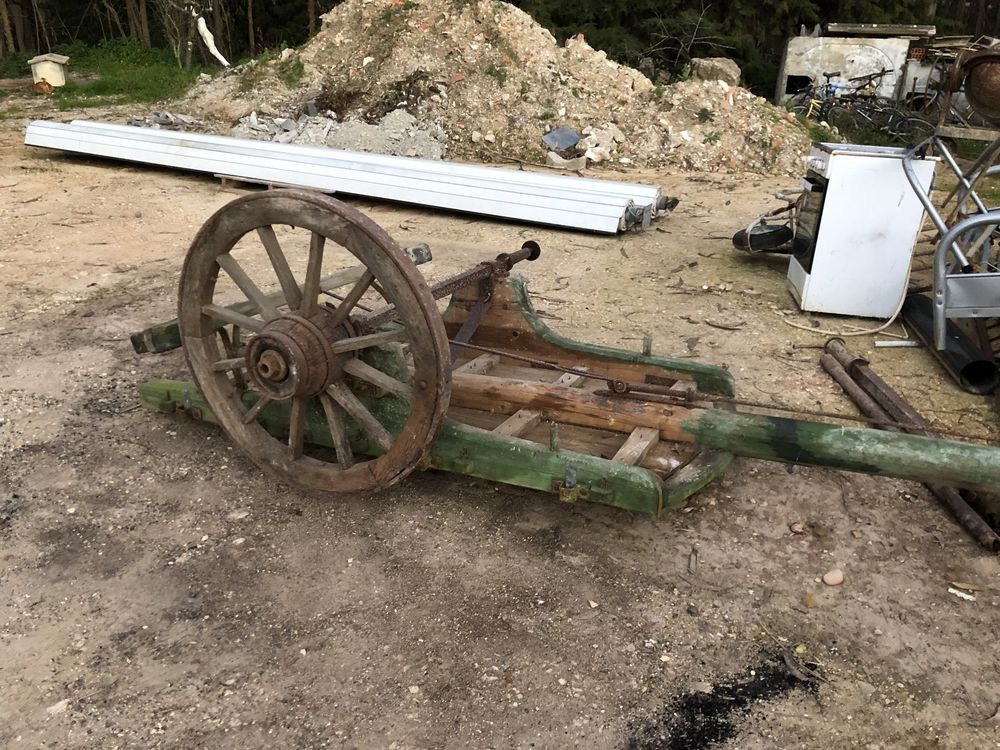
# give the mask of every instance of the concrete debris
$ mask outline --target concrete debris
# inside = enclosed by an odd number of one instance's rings
[[[711,58],[693,58],[690,65],[691,77],[696,80],[709,81],[722,81],[731,86],[738,86],[741,78],[741,70],[738,64],[731,59],[722,57],[715,57]]]
[[[317,111],[336,110],[340,119],[321,140],[313,127],[308,138],[312,142],[336,137],[348,123],[381,127],[385,116],[399,110],[414,119],[408,130],[427,135],[424,145],[460,159],[492,161],[500,154],[536,163],[547,159],[543,136],[565,127],[584,136],[573,152],[556,151],[565,158],[586,155],[591,161],[640,167],[665,166],[726,172],[799,174],[811,140],[803,127],[785,111],[735,85],[740,74],[736,65],[713,58],[697,63],[697,79],[658,87],[639,71],[614,62],[577,35],[562,45],[530,16],[508,3],[489,0],[422,0],[418,3],[400,3],[396,0],[345,0],[324,16],[322,29],[306,44],[283,60],[252,61],[197,84],[183,103],[192,111],[241,124],[248,115],[320,117]],[[391,143],[392,153],[424,150],[407,143],[410,135]],[[252,137],[275,138],[255,129]],[[301,123],[291,137],[299,143]],[[373,141],[386,140],[384,135],[372,134]]]
[[[283,143],[291,143],[348,150],[433,159],[443,159],[446,149],[446,138],[442,127],[421,125],[414,116],[404,110],[395,110],[386,114],[378,123],[367,123],[358,119],[339,121],[335,112],[329,110],[314,115],[302,114],[297,119],[262,115],[255,111],[240,119],[230,132],[232,136]]]
[[[569,159],[565,158],[554,152],[549,151],[546,155],[546,165],[572,171],[584,170],[587,166],[587,156],[581,156]]]
[[[126,124],[157,129],[184,130],[206,130],[208,126],[206,122],[187,115],[168,112],[156,112],[141,118],[130,118]]]

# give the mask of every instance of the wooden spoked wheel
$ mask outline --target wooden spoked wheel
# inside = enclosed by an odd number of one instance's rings
[[[441,428],[451,388],[447,335],[434,298],[414,263],[388,234],[361,213],[332,198],[303,190],[277,190],[240,197],[215,213],[199,231],[185,259],[179,290],[179,323],[183,348],[196,381],[225,431],[258,465],[303,488],[337,492],[384,488],[400,480],[417,466]],[[366,311],[394,305],[398,321],[374,331],[359,330],[357,323]],[[288,439],[272,437],[261,423],[277,411],[287,415]],[[318,447],[308,437],[324,432],[328,448]],[[373,408],[374,399],[395,399],[390,408]],[[371,446],[370,455],[357,455],[351,443]],[[388,350],[395,367],[377,366]]]

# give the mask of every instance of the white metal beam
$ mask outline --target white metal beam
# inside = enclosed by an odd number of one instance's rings
[[[655,209],[660,191],[654,187],[600,180],[546,175],[487,167],[344,151],[82,121],[66,124],[34,120],[26,129],[25,144],[35,146],[214,174],[219,173],[256,181],[281,183],[523,221],[614,234],[627,226],[629,208],[651,206]]]

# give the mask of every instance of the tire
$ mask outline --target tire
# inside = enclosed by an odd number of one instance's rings
[[[735,233],[732,238],[733,245],[739,250],[746,252],[764,252],[775,251],[789,243],[793,237],[792,229],[785,225],[766,225],[762,224],[754,228],[748,239],[746,229],[742,229]]]

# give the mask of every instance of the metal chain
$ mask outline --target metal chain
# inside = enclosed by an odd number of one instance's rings
[[[882,420],[815,410],[802,409],[774,403],[759,402],[721,395],[699,392],[693,389],[666,389],[662,392],[651,392],[649,384],[632,384],[625,381],[603,377],[587,370],[561,366],[553,363],[488,347],[449,340],[450,344],[527,363],[537,367],[606,382],[609,387],[608,393],[604,394],[633,399],[644,399],[679,405],[689,405],[695,402],[706,402],[786,412],[791,415],[843,420],[876,426],[892,428],[909,433],[933,433],[939,436],[948,436],[989,443],[989,438],[937,427],[916,427],[912,424],[890,420]]]

